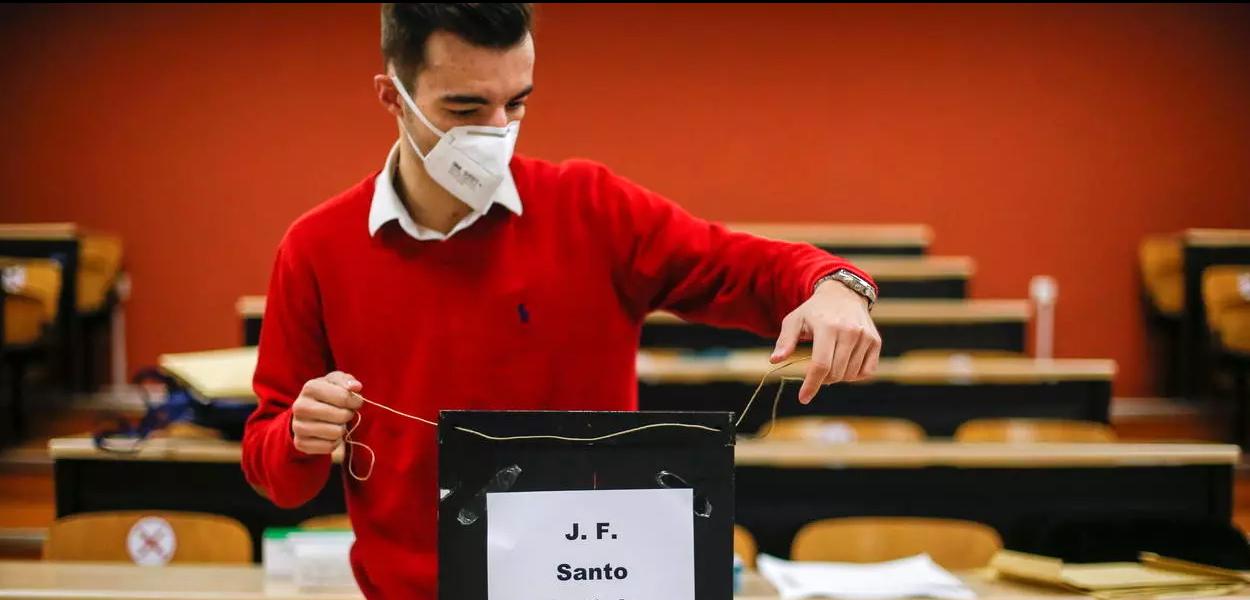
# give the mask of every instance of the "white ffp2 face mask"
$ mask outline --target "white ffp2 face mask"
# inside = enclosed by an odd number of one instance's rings
[[[429,130],[439,136],[439,140],[429,153],[423,155],[407,128],[403,126],[405,137],[423,163],[431,178],[475,211],[483,213],[502,184],[515,185],[509,176],[509,165],[519,132],[520,121],[513,121],[504,127],[476,126],[458,126],[444,132],[434,126],[420,110],[398,78],[392,74],[391,78],[408,107]]]

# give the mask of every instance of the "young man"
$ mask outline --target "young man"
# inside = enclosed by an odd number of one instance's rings
[[[813,355],[799,398],[808,403],[823,383],[859,379],[873,373],[881,342],[868,312],[876,291],[866,273],[813,247],[754,238],[693,217],[671,202],[587,160],[552,163],[511,154],[532,86],[534,50],[527,4],[385,5],[382,10],[382,49],[388,72],[373,78],[379,103],[397,120],[399,136],[382,169],[299,218],[281,241],[272,275],[254,385],[260,404],[246,427],[242,464],[249,481],[281,507],[295,507],[314,497],[329,479],[331,451],[343,442],[346,425],[377,454],[349,452],[352,470],[369,479],[343,478],[356,541],[351,558],[360,587],[369,598],[436,598],[436,429],[361,402],[358,396],[434,421],[440,409],[628,410],[636,408],[635,360],[641,324],[648,313],[662,307],[699,322],[778,336],[773,362],[790,357],[799,339],[813,339]]]

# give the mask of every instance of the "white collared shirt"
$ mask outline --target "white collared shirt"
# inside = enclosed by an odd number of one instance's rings
[[[393,220],[397,220],[402,229],[417,241],[443,241],[473,224],[495,204],[500,204],[518,216],[522,215],[522,204],[509,170],[505,175],[505,180],[483,212],[473,211],[464,217],[446,234],[421,225],[414,221],[395,189],[394,180],[399,154],[399,141],[390,150],[384,169],[375,178],[375,188],[369,213],[368,224],[370,236],[374,236],[383,225]]]

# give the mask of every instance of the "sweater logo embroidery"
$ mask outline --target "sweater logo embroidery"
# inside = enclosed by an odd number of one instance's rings
[[[524,303],[517,304],[517,310],[520,323],[524,324],[528,324],[530,319],[530,315],[528,309]]]

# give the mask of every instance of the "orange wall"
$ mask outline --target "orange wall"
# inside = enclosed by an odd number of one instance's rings
[[[1149,394],[1135,264],[1135,245],[1144,234],[1195,226],[1250,227],[1250,8],[1243,6],[552,6],[539,9],[537,89],[520,143],[520,151],[548,158],[591,156],[712,219],[930,223],[937,231],[934,253],[974,255],[980,268],[972,289],[975,297],[1023,297],[1032,274],[1054,274],[1061,284],[1057,339],[1059,356],[1112,357],[1120,361],[1119,395]],[[71,220],[124,235],[134,285],[129,324],[131,365],[153,362],[156,353],[232,345],[240,339],[232,304],[240,294],[264,292],[275,244],[294,216],[379,167],[394,135],[393,122],[373,103],[370,76],[378,70],[376,6],[170,6],[6,7],[0,9],[0,130],[7,148],[0,156],[0,220]]]

